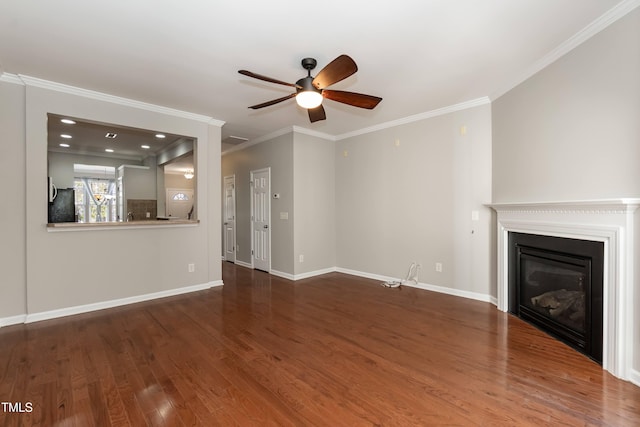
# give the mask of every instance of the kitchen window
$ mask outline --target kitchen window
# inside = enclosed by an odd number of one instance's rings
[[[76,178],[74,182],[76,215],[77,213],[78,222],[85,223],[95,223],[116,221],[116,190],[115,179]]]

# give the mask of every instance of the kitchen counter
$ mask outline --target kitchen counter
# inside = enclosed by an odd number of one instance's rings
[[[160,228],[176,226],[189,226],[198,225],[200,221],[198,220],[174,219],[169,220],[144,220],[121,222],[80,223],[71,222],[51,223],[47,224],[47,231],[80,230],[111,229],[136,228]]]

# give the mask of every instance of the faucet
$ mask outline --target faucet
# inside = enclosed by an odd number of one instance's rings
[[[127,222],[135,220],[134,219],[134,215],[132,211],[131,211],[127,213]]]

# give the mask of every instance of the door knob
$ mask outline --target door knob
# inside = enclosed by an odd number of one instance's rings
[[[270,227],[268,225],[264,225],[263,227],[264,229],[268,229]]]

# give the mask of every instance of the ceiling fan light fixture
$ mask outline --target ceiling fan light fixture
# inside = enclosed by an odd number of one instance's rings
[[[299,92],[296,96],[296,101],[298,105],[306,109],[312,109],[317,107],[321,105],[323,98],[320,92],[313,90],[309,91],[303,91]]]
[[[301,63],[302,67],[307,71],[307,76],[300,79],[294,84],[275,79],[245,70],[239,70],[238,73],[256,79],[295,88],[296,92],[282,97],[248,107],[254,110],[274,105],[295,97],[298,105],[306,109],[311,123],[327,119],[323,105],[323,98],[360,108],[371,109],[375,108],[382,98],[375,96],[352,92],[328,89],[326,88],[345,79],[357,72],[358,68],[355,62],[347,55],[343,54],[337,57],[323,68],[315,77],[311,77],[311,71],[317,66],[317,61],[313,58],[304,58]]]

